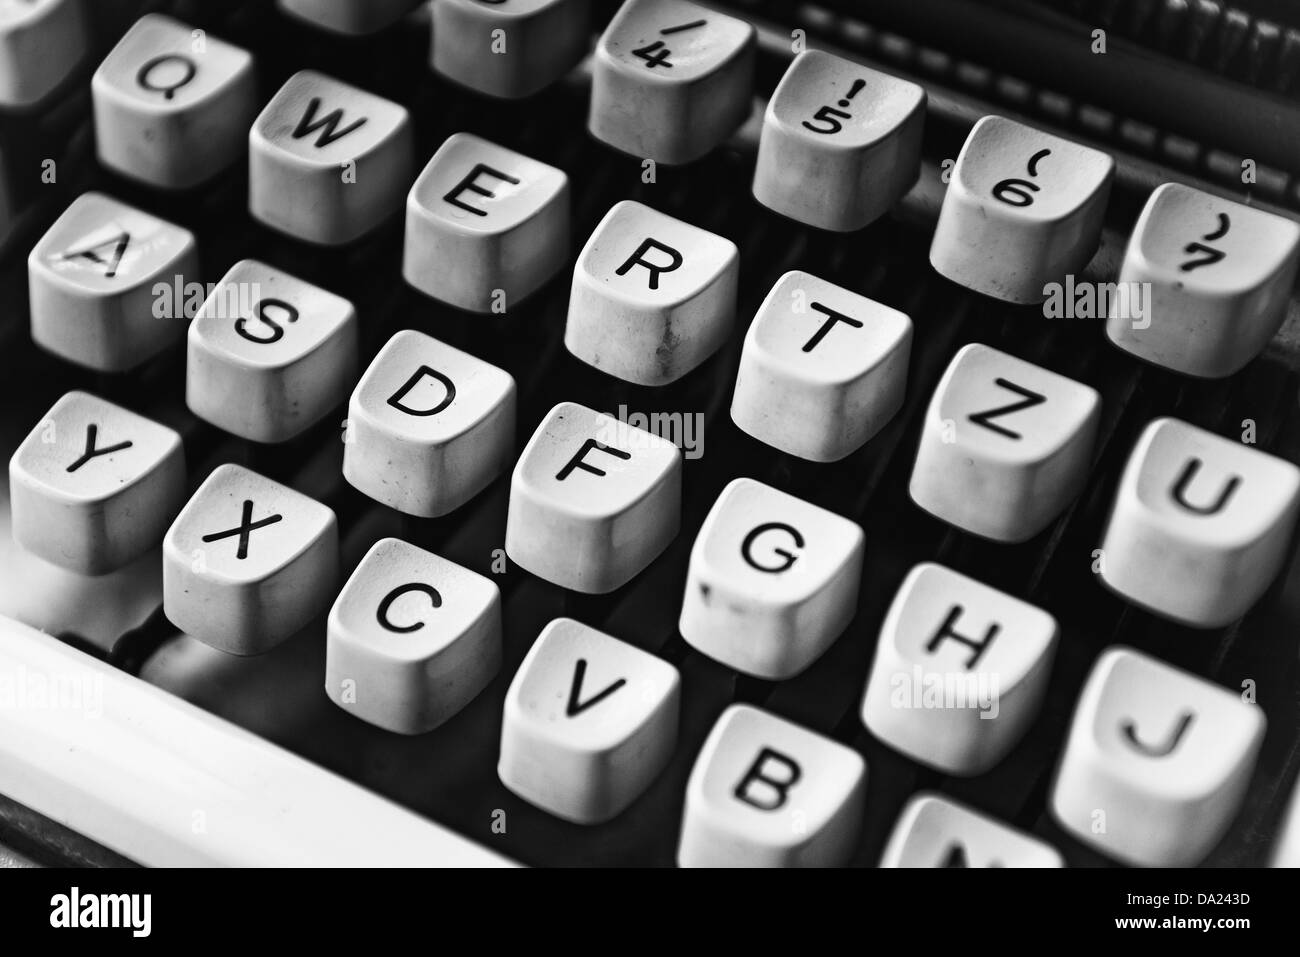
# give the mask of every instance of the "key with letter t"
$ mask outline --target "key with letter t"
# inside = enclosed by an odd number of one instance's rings
[[[164,613],[178,628],[217,649],[236,655],[261,654],[298,631],[329,606],[339,573],[337,522],[331,509],[302,494],[240,466],[229,464],[216,468],[194,494],[165,535],[163,550]]]

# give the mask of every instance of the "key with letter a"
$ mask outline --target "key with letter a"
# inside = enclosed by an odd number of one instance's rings
[[[362,236],[400,210],[412,177],[412,134],[407,110],[397,104],[313,71],[302,71],[291,76],[262,111],[249,132],[249,208],[253,216],[265,224],[300,239],[324,245],[342,245]]]
[[[157,545],[184,500],[186,467],[180,436],[171,429],[87,393],[74,391],[64,395],[18,447],[9,464],[10,494],[14,538],[24,549],[64,568],[93,576],[118,569]]]
[[[1287,461],[1169,417],[1150,422],[1133,449],[1119,486],[1105,534],[1099,571],[1104,583],[1121,596],[1165,616],[1195,627],[1213,628],[1229,624],[1244,615],[1266,590],[1283,564],[1300,509],[1300,469]]]
[[[189,231],[93,191],[79,196],[49,229],[27,257],[32,338],[38,345],[65,359],[98,371],[119,372],[134,368],[161,352],[182,337],[187,326],[183,309],[185,283],[197,279],[198,259],[194,236]],[[160,284],[178,294],[160,297],[154,288]]]
[[[204,182],[242,158],[248,128],[256,112],[256,85],[251,54],[164,15],[150,14],[139,19],[111,51],[95,73],[91,84],[98,155],[103,165],[133,179],[164,188],[188,188]]]
[[[696,760],[688,785],[678,855],[681,867],[820,867],[841,865],[852,855],[861,822],[866,786],[866,765],[857,751],[752,706],[740,704],[730,706],[718,720]]]
[[[163,545],[164,614],[178,629],[221,651],[239,655],[261,654],[297,632],[328,608],[339,573],[337,521],[332,510],[305,495],[240,466],[229,464],[217,467],[191,497],[166,534]]]
[[[618,815],[640,795],[667,765],[676,743],[680,692],[677,669],[657,657],[569,618],[553,620],[540,634],[516,674],[505,700],[498,774],[504,784],[527,801],[562,818],[584,824],[602,823]]]
[[[1013,303],[1037,303],[1047,298],[1046,285],[1083,270],[1097,247],[1114,168],[1114,160],[1106,154],[998,116],[986,116],[975,124],[953,168],[930,251],[931,264],[942,276],[981,293]]]

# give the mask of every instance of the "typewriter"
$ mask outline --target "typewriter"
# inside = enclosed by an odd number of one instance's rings
[[[9,465],[0,497],[0,844],[8,864],[103,866],[1262,866],[1300,863],[1300,572],[1295,531],[1300,495],[1300,13],[1280,0],[816,0],[625,0],[239,0],[0,0],[0,442]]]

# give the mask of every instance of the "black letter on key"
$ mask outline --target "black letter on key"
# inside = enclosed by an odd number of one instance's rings
[[[405,594],[413,592],[421,592],[428,596],[433,607],[437,608],[441,607],[442,601],[440,594],[436,589],[429,585],[417,582],[401,585],[389,592],[380,603],[377,610],[377,620],[381,627],[396,633],[408,633],[416,631],[424,627],[425,622],[417,620],[414,624],[399,626],[392,623],[388,616],[388,611],[395,600]]]
[[[811,352],[825,337],[836,322],[843,322],[857,328],[861,328],[864,323],[829,308],[820,303],[812,302],[811,307],[827,316],[827,321],[822,324],[817,331],[802,348],[803,353]]]
[[[992,419],[1026,409],[1046,402],[1046,397],[1002,378],[998,378],[994,381],[998,386],[1023,396],[1024,400],[990,410],[973,414],[968,417],[970,421],[1015,440],[1023,438],[1020,434],[1004,427],[992,423]]]
[[[798,556],[780,548],[775,548],[773,552],[785,561],[778,566],[761,565],[753,558],[751,548],[758,537],[769,531],[780,530],[789,534],[797,548],[804,548],[805,542],[800,533],[792,526],[782,523],[765,523],[751,530],[744,539],[741,548],[741,554],[747,564],[759,571],[771,573],[779,573],[788,570],[795,562]]]
[[[927,653],[934,653],[940,642],[946,639],[954,640],[972,649],[973,653],[965,665],[967,671],[974,667],[1000,630],[1000,625],[996,623],[990,624],[982,641],[977,641],[956,632],[953,627],[963,612],[962,605],[953,605],[938,631],[934,633],[926,647]]]
[[[605,476],[606,472],[585,462],[584,457],[587,452],[593,449],[627,460],[631,458],[631,454],[616,448],[606,446],[593,439],[587,439],[578,451],[560,471],[556,476],[557,481],[563,481],[576,469],[581,469],[601,477]]]
[[[241,317],[236,320],[234,327],[237,334],[249,341],[260,344],[269,344],[280,340],[284,335],[283,327],[267,315],[267,310],[274,309],[283,312],[285,323],[295,323],[299,317],[299,311],[292,305],[282,300],[272,298],[259,301],[254,310],[259,321],[270,327],[271,333],[266,336],[255,336],[247,330],[247,319]]]
[[[646,238],[633,254],[616,270],[616,274],[620,276],[626,275],[633,266],[640,265],[647,269],[650,275],[648,285],[650,289],[658,289],[660,274],[678,269],[684,263],[681,253],[669,246],[651,238]],[[656,265],[642,257],[653,248],[667,254],[671,257],[671,264],[664,266]]]
[[[764,747],[733,792],[736,798],[760,810],[769,811],[778,809],[785,804],[789,791],[802,777],[801,767],[792,759],[770,748]],[[774,762],[785,767],[785,775],[781,778],[769,776],[766,767],[768,762]],[[756,782],[766,786],[772,793],[765,795],[753,796],[751,786]]]
[[[244,560],[247,556],[250,531],[278,522],[282,519],[282,515],[276,514],[252,523],[253,500],[244,500],[243,505],[241,523],[235,528],[203,536],[201,540],[206,543],[220,540],[229,537],[238,535],[238,542],[236,554],[237,559]]]
[[[1171,490],[1171,497],[1181,506],[1197,514],[1205,516],[1216,514],[1224,508],[1241,483],[1241,477],[1233,474],[1221,489],[1218,499],[1211,505],[1195,505],[1189,502],[1186,497],[1187,490],[1203,463],[1199,458],[1193,457],[1187,461],[1180,476]]]
[[[177,54],[167,54],[150,59],[139,70],[136,78],[139,86],[149,92],[161,93],[168,100],[173,98],[176,91],[189,83],[197,73],[197,67],[190,58]],[[166,86],[156,85],[151,82],[151,75],[156,68],[172,61],[182,65],[185,73],[177,81]]]
[[[131,447],[133,443],[129,440],[114,445],[96,449],[95,444],[98,428],[96,424],[87,424],[85,450],[81,456],[66,468],[67,473],[75,472],[94,457],[105,455]]]
[[[487,216],[487,211],[462,201],[458,198],[464,191],[472,191],[489,199],[494,198],[495,193],[477,184],[476,180],[481,174],[486,174],[513,185],[517,185],[522,181],[509,175],[494,169],[481,162],[474,166],[469,174],[463,179],[447,194],[442,198],[447,202],[478,216]]]
[[[581,701],[581,689],[586,671],[587,663],[585,659],[578,659],[575,665],[574,677],[566,710],[566,716],[573,717],[588,709],[615,692],[626,683],[626,679],[620,678],[586,701]]]
[[[456,396],[456,387],[449,377],[427,366],[422,365],[396,393],[387,399],[387,404],[409,415],[425,417],[435,415],[449,406]],[[425,410],[415,409],[403,404],[402,399],[426,376],[437,380],[445,388],[445,397],[434,408]]]
[[[316,148],[322,148],[354,131],[368,121],[363,117],[341,130],[337,129],[344,112],[339,108],[319,119],[314,119],[322,101],[318,97],[314,97],[309,101],[308,110],[300,119],[292,134],[293,139],[303,138],[319,129],[324,128],[314,144]]]
[[[1171,753],[1179,743],[1194,719],[1194,714],[1190,712],[1184,712],[1169,738],[1163,744],[1153,747],[1141,741],[1137,735],[1136,724],[1132,720],[1124,722],[1121,726],[1123,732],[1131,744],[1145,755],[1151,757],[1164,757]]]

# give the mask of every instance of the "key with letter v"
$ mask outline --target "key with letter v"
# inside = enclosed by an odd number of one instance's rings
[[[557,816],[579,823],[598,824],[617,815],[641,794],[667,763],[676,744],[679,704],[679,675],[673,666],[633,646],[570,619],[556,619],[543,630],[515,676],[506,698],[498,772],[502,782],[519,796]]]

